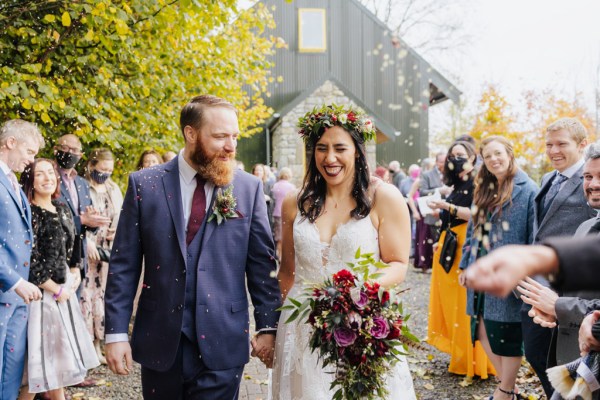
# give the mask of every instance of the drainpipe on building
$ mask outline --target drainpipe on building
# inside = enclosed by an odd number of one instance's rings
[[[271,130],[278,121],[280,117],[280,113],[275,113],[265,122],[266,144],[266,165],[271,166],[271,137],[270,139]]]

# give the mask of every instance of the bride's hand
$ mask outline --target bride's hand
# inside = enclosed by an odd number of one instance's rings
[[[264,363],[267,368],[272,368],[274,358],[275,336],[276,335],[268,333],[264,333],[254,336],[251,341],[252,349],[251,355],[254,357],[257,357]]]

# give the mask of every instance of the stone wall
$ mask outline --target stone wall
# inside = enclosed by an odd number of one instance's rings
[[[304,147],[302,139],[298,136],[298,129],[296,126],[298,119],[306,113],[312,110],[315,106],[319,106],[334,103],[338,105],[351,105],[358,108],[341,90],[330,81],[326,81],[322,86],[318,88],[308,97],[300,103],[291,111],[282,117],[282,122],[273,133],[272,140],[272,161],[278,168],[287,167],[291,169],[293,176],[292,181],[296,186],[300,186],[304,173]],[[375,144],[371,142],[367,146],[367,159],[372,172],[376,165],[376,151]]]

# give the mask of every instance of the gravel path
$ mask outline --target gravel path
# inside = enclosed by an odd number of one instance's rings
[[[495,385],[494,378],[484,381],[476,379],[469,385],[465,385],[462,377],[447,373],[448,356],[425,344],[426,350],[416,350],[408,357],[418,398],[422,400],[481,400],[486,399],[492,394]],[[114,375],[104,366],[91,371],[90,376],[99,379],[99,385],[91,388],[69,388],[68,392],[76,399],[89,400],[108,400],[112,399],[127,400],[141,399],[141,390],[139,366],[136,365],[132,374],[126,378]],[[426,337],[429,294],[430,275],[417,272],[411,268],[405,286],[411,288],[404,296],[404,304],[407,311],[412,314],[409,324],[416,335],[421,338]],[[267,371],[258,361],[252,361],[246,368],[240,393],[240,400],[266,400]],[[519,374],[518,385],[529,400],[542,399],[540,386],[536,378],[532,376],[527,367],[523,366]]]

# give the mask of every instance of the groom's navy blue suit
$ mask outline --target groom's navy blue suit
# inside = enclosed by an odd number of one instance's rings
[[[254,306],[254,317],[257,330],[276,327],[281,299],[277,281],[274,277],[275,266],[273,245],[262,186],[258,179],[242,171],[236,171],[232,184],[240,217],[226,220],[217,226],[216,219],[208,223],[218,188],[215,188],[206,217],[194,240],[187,246],[182,205],[178,161],[180,155],[168,163],[131,174],[112,251],[105,299],[106,309],[106,334],[127,333],[134,299],[144,259],[145,268],[143,285],[131,340],[133,358],[146,369],[153,371],[168,371],[183,358],[184,374],[189,373],[186,361],[190,344],[200,352],[193,360],[202,370],[219,371],[238,369],[236,379],[238,387],[243,365],[249,361],[249,329],[248,292]],[[209,391],[198,397],[209,399],[226,398]],[[229,379],[217,372],[211,379]],[[152,382],[159,389],[161,382]]]

